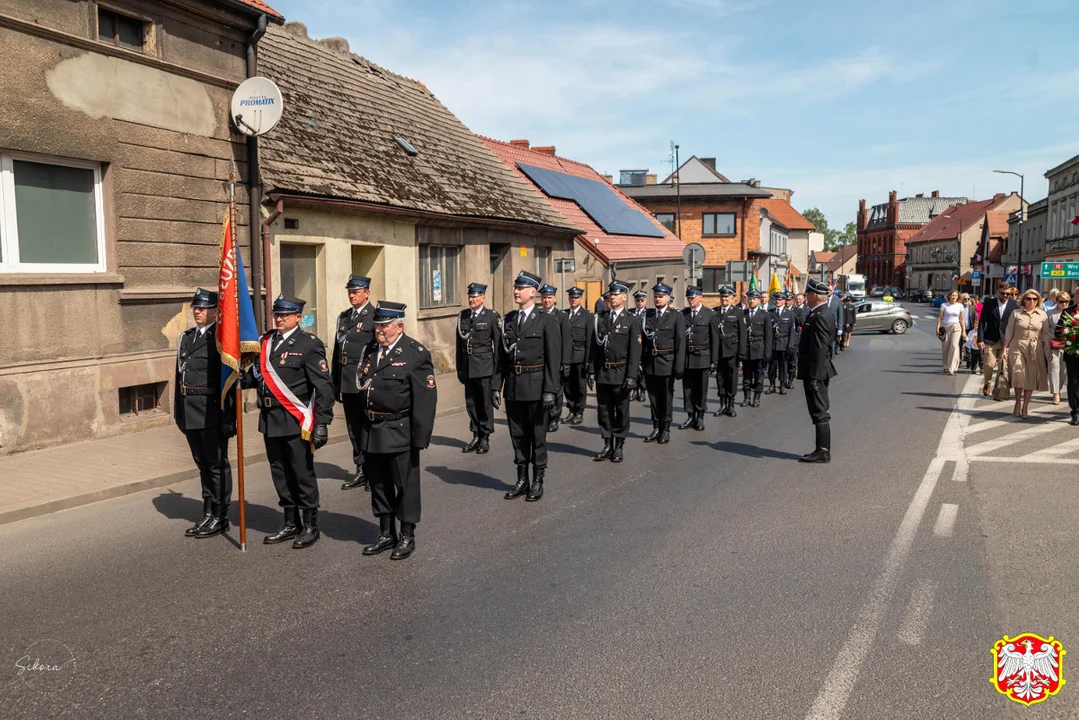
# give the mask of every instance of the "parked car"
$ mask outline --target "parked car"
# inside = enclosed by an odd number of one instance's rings
[[[946,304],[948,292],[946,291],[939,291],[934,294],[931,304],[935,308],[939,308]]]
[[[927,303],[931,302],[932,298],[932,294],[928,289],[913,288],[908,291],[907,298],[910,302]]]
[[[855,331],[878,331],[884,333],[904,334],[911,327],[915,324],[915,319],[907,309],[898,303],[873,300],[856,304],[854,308],[856,315]]]
[[[878,285],[871,286],[870,293],[869,292],[870,297],[882,297],[885,293],[885,287]]]

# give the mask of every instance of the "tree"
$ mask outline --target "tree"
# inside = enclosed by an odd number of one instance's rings
[[[856,224],[852,222],[847,223],[843,231],[830,228],[822,211],[814,207],[801,214],[813,224],[816,230],[824,235],[824,250],[829,251],[835,251],[840,247],[855,244],[857,240]]]

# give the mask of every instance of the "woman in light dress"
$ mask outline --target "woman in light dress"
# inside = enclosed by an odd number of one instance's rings
[[[966,339],[965,306],[959,302],[959,292],[954,290],[948,294],[946,303],[941,306],[941,312],[938,318],[937,327],[938,336],[944,331],[942,354],[942,365],[945,372],[950,375],[954,375],[959,365],[961,353],[960,344]]]
[[[1016,391],[1016,401],[1012,414],[1027,419],[1030,400],[1034,391],[1044,391],[1048,388],[1046,360],[1051,350],[1052,327],[1042,306],[1042,298],[1036,290],[1031,289],[1023,293],[1018,308],[1010,317],[1004,339],[1004,350],[1007,356],[1012,388]]]

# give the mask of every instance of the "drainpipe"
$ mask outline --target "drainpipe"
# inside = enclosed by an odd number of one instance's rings
[[[267,323],[272,314],[269,310],[270,294],[268,276],[269,263],[268,246],[265,237],[261,246],[257,240],[256,230],[259,226],[261,213],[261,181],[259,172],[258,137],[247,137],[249,208],[249,226],[251,246],[252,285],[256,296],[254,306],[256,317],[256,325],[263,328],[268,328]],[[248,40],[246,52],[246,77],[251,78],[257,76],[257,44],[267,30],[268,17],[264,14],[259,17],[257,28]],[[266,304],[257,302],[264,285]]]
[[[262,256],[264,261],[263,270],[263,276],[265,280],[264,317],[268,319],[273,317],[270,263],[271,251],[271,226],[284,211],[284,201],[279,198],[275,208],[262,223]],[[267,332],[270,328],[268,324],[264,328]]]

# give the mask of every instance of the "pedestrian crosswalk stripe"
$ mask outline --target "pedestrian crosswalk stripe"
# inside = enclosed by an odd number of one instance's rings
[[[1024,456],[1021,459],[1025,461],[1038,462],[1042,462],[1046,460],[1053,459],[1075,452],[1079,452],[1079,439],[1073,439],[1068,441],[1060,443],[1056,445]]]
[[[981,455],[1044,434],[1047,429],[1042,425],[1031,427],[1011,433],[1005,436],[973,445],[966,448],[966,454],[970,457]]]

